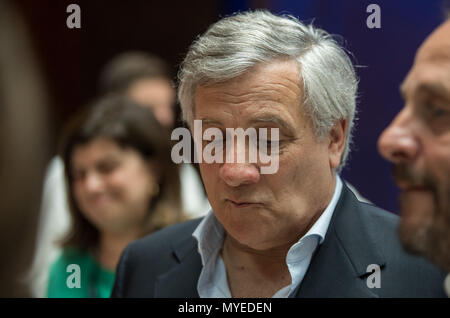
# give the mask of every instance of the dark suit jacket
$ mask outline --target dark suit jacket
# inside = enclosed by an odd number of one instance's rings
[[[324,241],[316,250],[304,279],[294,294],[295,297],[445,297],[443,286],[445,274],[422,258],[410,255],[404,252],[397,238],[396,232],[398,217],[369,204],[359,202],[348,188],[344,184],[342,193],[333,215]],[[197,249],[197,242],[191,235],[201,220],[197,219],[171,226],[130,244],[122,254],[117,270],[117,274],[112,297],[169,297],[192,298],[199,297],[197,291],[197,282],[202,268],[201,259]],[[372,263],[380,266],[380,288],[368,288],[367,283],[368,278],[367,267]]]

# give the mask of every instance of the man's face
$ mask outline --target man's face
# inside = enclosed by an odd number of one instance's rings
[[[394,178],[399,187],[403,190],[400,198],[401,210],[401,220],[399,228],[400,237],[406,248],[413,252],[421,253],[448,270],[450,270],[450,21],[447,21],[426,40],[418,52],[413,66],[400,88],[406,105],[380,137],[378,146],[381,154],[387,159],[394,163]]]
[[[200,163],[200,170],[210,202],[216,216],[231,237],[240,243],[253,249],[265,250],[293,244],[306,232],[326,207],[332,196],[335,184],[334,169],[339,163],[343,147],[345,124],[336,126],[337,138],[325,137],[319,141],[315,135],[311,120],[306,114],[302,102],[303,94],[298,65],[295,61],[275,61],[268,64],[260,64],[247,73],[224,83],[196,87],[194,119],[202,120],[202,131],[212,127],[220,129],[225,137],[226,128],[256,128],[279,129],[279,170],[274,174],[260,174],[261,163],[236,163]],[[231,156],[236,158],[236,145]],[[248,143],[245,149],[248,155]]]
[[[171,83],[167,79],[151,78],[149,79],[140,79],[133,83],[127,91],[127,95],[134,101],[150,108],[158,121],[164,126],[170,128],[174,125],[174,120],[175,91]]]

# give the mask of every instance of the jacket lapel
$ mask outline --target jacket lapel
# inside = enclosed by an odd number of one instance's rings
[[[366,284],[367,268],[368,264],[377,264],[382,268],[385,264],[384,258],[367,231],[368,224],[364,220],[362,205],[344,184],[341,196],[332,217],[324,242],[320,245],[313,258],[306,274],[301,284],[293,294],[294,297],[378,297]]]
[[[190,237],[177,243],[173,244],[173,250],[174,256],[178,263],[167,272],[159,276],[156,281],[154,297],[159,298],[198,298],[197,284],[202,268],[201,259],[197,249],[197,242],[191,235]]]

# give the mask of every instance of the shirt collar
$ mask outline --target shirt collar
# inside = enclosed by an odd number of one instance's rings
[[[194,231],[192,235],[198,241],[198,252],[200,253],[203,267],[207,263],[210,258],[215,258],[216,254],[221,250],[223,242],[225,230],[215,216],[212,209],[210,210]],[[310,236],[319,236],[319,245],[324,241],[332,216],[338,201],[341,194],[343,185],[339,175],[336,174],[336,184],[333,196],[329,204],[319,218],[308,231],[300,240]]]
[[[212,258],[214,254],[218,253],[222,246],[225,231],[223,227],[214,215],[213,210],[210,210],[203,219],[192,234],[196,239],[198,243],[198,251],[201,256],[202,264],[204,267],[208,260]]]
[[[312,235],[319,235],[319,244],[322,244],[325,238],[332,216],[341,194],[343,185],[340,178],[336,173],[336,184],[333,196],[330,202],[324,211],[318,219],[304,236],[305,237]]]

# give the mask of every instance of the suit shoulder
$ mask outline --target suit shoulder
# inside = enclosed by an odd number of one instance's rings
[[[195,229],[201,221],[202,218],[198,218],[196,219],[190,220],[179,223],[169,226],[135,241],[129,245],[130,249],[139,251],[144,250],[148,252],[150,250],[155,250],[168,249],[175,243],[179,241],[185,240],[191,237]]]
[[[168,266],[174,263],[174,247],[179,245],[186,246],[187,248],[195,246],[195,238],[191,235],[200,222],[202,218],[186,221],[172,225],[150,234],[129,244],[121,256],[127,260],[128,267],[134,270],[141,269],[145,271],[149,269],[149,264],[153,265],[151,268],[157,269],[159,265],[163,268]]]
[[[373,204],[364,202],[359,202],[363,212],[364,213],[373,221],[376,222],[381,222],[391,226],[398,226],[399,216],[391,212],[385,210]]]
[[[133,242],[127,246],[122,255],[118,265],[115,286],[112,295],[114,297],[153,297],[154,288],[157,277],[177,264],[176,248],[184,248],[184,251],[188,251],[195,247],[195,238],[191,235],[202,219],[196,219],[179,223],[165,228]]]
[[[404,286],[404,293],[412,297],[439,297],[443,296],[443,289],[442,284],[445,273],[421,256],[408,253],[404,248],[399,239],[397,228],[400,220],[399,216],[370,204],[362,203],[362,207],[361,211],[366,217],[366,227],[371,238],[385,258],[386,262],[386,267],[383,273],[384,277],[384,281],[386,285],[393,284],[391,291],[395,290],[400,286]],[[396,297],[396,294],[387,294],[386,296]]]

